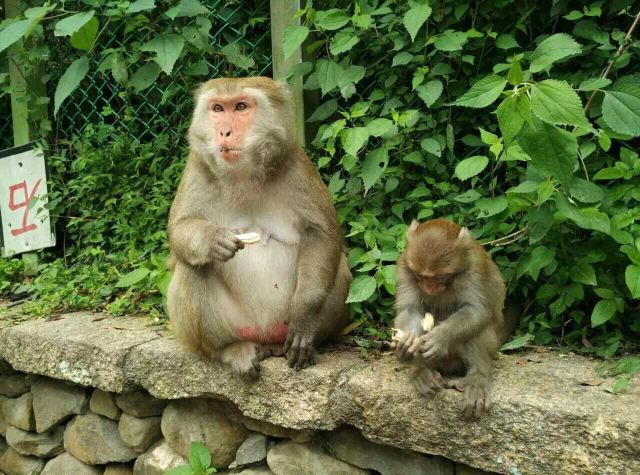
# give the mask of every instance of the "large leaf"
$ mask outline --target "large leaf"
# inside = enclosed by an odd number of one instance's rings
[[[474,108],[483,108],[493,103],[500,95],[504,89],[507,83],[506,79],[494,75],[490,75],[478,81],[462,96],[449,105],[453,105]]]
[[[354,128],[347,129],[341,132],[341,139],[343,147],[348,154],[356,156],[358,152],[364,145],[367,141],[369,137],[369,133],[366,127],[356,127]]]
[[[628,287],[631,293],[632,298],[636,299],[640,298],[640,265],[628,265],[625,271],[625,280]]]
[[[331,42],[330,47],[330,51],[332,55],[337,55],[346,52],[350,50],[359,42],[359,38],[352,33],[353,32],[339,31],[335,36]]]
[[[601,187],[591,182],[578,178],[574,178],[574,181],[570,184],[569,191],[571,196],[584,203],[599,203],[604,197],[604,192]]]
[[[467,34],[459,31],[447,30],[441,35],[436,38],[434,42],[434,47],[440,51],[451,52],[461,50],[468,39]]]
[[[359,275],[352,281],[346,303],[361,302],[368,299],[374,293],[377,288],[375,278],[368,275]]]
[[[153,59],[167,75],[171,74],[175,63],[180,55],[183,49],[185,41],[183,37],[177,34],[169,33],[157,37],[141,46],[140,49],[143,51],[155,52],[157,54]]]
[[[130,287],[140,282],[147,277],[150,272],[148,268],[141,267],[130,272],[122,276],[115,285],[117,287]]]
[[[606,91],[602,105],[603,118],[607,125],[613,130],[618,133],[633,136],[640,136],[640,73],[635,75],[624,77],[615,83],[611,89]]]
[[[315,75],[321,90],[323,96],[338,86],[341,76],[344,72],[343,68],[340,65],[333,61],[324,59],[317,61]]]
[[[533,244],[543,239],[553,224],[553,214],[549,206],[545,204],[538,208],[534,207],[529,209],[527,216],[529,235],[529,243]]]
[[[305,26],[299,25],[289,26],[284,30],[282,48],[284,58],[287,59],[298,48],[299,48],[306,39],[309,33],[309,29]]]
[[[556,193],[556,204],[559,216],[564,217],[572,221],[580,227],[584,229],[598,231],[607,234],[611,233],[611,227],[610,220],[607,214],[601,212],[594,208],[579,208],[569,203],[565,196],[561,193]]]
[[[425,103],[430,108],[438,99],[441,95],[443,90],[443,83],[439,80],[431,80],[426,83],[419,86],[415,88],[418,95]]]
[[[508,201],[505,196],[501,195],[494,198],[482,198],[476,201],[475,205],[480,212],[478,216],[480,218],[485,218],[493,216],[500,213],[505,210],[508,206]]]
[[[80,84],[89,70],[89,60],[87,56],[82,56],[73,62],[67,69],[60,79],[57,85],[54,97],[54,115],[55,117],[62,103]]]
[[[388,162],[388,155],[387,151],[384,147],[380,147],[368,153],[362,165],[362,176],[365,192],[373,186],[379,180],[387,166]]]
[[[614,300],[607,299],[605,300],[600,300],[595,306],[592,312],[591,319],[591,326],[595,328],[596,327],[610,320],[615,315],[616,311],[616,305]]]
[[[128,13],[136,13],[147,10],[151,10],[155,8],[155,0],[136,0],[130,4],[127,10]]]
[[[228,62],[241,69],[247,70],[255,66],[255,60],[251,57],[243,54],[242,50],[238,43],[229,43],[220,50],[225,56]]]
[[[411,8],[407,11],[403,17],[403,23],[410,35],[412,42],[414,41],[417,34],[420,29],[431,15],[432,10],[427,0],[423,0],[413,4]]]
[[[129,83],[137,93],[149,87],[155,82],[159,75],[161,70],[159,66],[154,62],[149,62],[136,71],[136,72],[131,78]]]
[[[520,95],[513,95],[505,99],[497,108],[497,116],[498,122],[503,138],[505,144],[508,145],[513,141],[516,135],[522,128],[525,122],[523,115],[523,107],[527,112],[530,107],[529,100],[526,95],[518,94]]]
[[[57,22],[54,29],[54,36],[69,36],[77,31],[94,17],[95,13],[95,10],[89,10],[69,16]]]
[[[338,103],[336,99],[332,99],[318,106],[311,116],[306,120],[309,122],[320,121],[325,119],[329,117],[337,111],[338,107]]]
[[[111,68],[113,77],[115,81],[121,84],[125,84],[128,80],[128,71],[126,63],[122,54],[118,53],[113,53],[111,56]]]
[[[563,33],[558,33],[547,38],[541,42],[530,57],[530,71],[535,73],[547,69],[555,62],[570,56],[576,55],[581,53],[581,45],[574,40],[570,35]]]
[[[93,17],[75,33],[71,37],[70,42],[73,47],[80,50],[89,51],[93,46],[97,36],[99,28],[99,22],[97,18]]]
[[[485,169],[489,162],[488,158],[484,156],[474,156],[463,160],[456,166],[455,171],[455,176],[462,180],[466,180],[478,174]]]
[[[578,96],[570,85],[563,81],[553,80],[549,79],[538,83],[532,88],[531,95],[531,107],[534,114],[547,123],[557,125],[570,125],[587,128],[592,128],[584,114],[582,104]]]
[[[383,118],[377,118],[367,123],[366,127],[370,135],[375,137],[379,137],[397,133],[397,128],[391,120]]]
[[[34,20],[28,19],[13,23],[8,26],[0,32],[0,52],[4,51],[8,47],[23,37],[30,29]]]
[[[522,335],[514,338],[508,342],[503,345],[500,349],[500,351],[506,351],[518,349],[529,345],[533,341],[534,337],[531,333],[526,333]]]
[[[595,271],[592,265],[587,263],[581,263],[572,268],[570,272],[571,279],[575,282],[593,286],[597,285],[597,280],[596,276]]]
[[[199,469],[201,473],[211,465],[211,453],[209,449],[201,443],[196,442],[192,442],[190,449],[189,460],[191,467],[197,470]]]
[[[316,12],[314,21],[315,25],[324,30],[336,30],[344,26],[349,22],[349,18],[343,10],[335,9],[331,9],[329,10]]]
[[[522,148],[531,158],[537,169],[546,175],[557,178],[566,184],[573,180],[573,173],[577,165],[578,144],[575,136],[559,128],[549,124],[537,121],[534,128],[528,125],[523,129],[518,138],[518,142]]]
[[[192,17],[200,15],[207,15],[209,12],[208,8],[202,4],[197,0],[181,0],[177,5],[170,9],[165,12],[166,16],[173,20],[180,17]]]

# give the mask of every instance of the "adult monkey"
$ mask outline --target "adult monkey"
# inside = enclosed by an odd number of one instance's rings
[[[293,110],[286,86],[265,77],[236,79],[221,78],[205,82],[195,93],[195,108],[188,134],[190,154],[170,212],[168,229],[173,275],[168,294],[169,315],[178,339],[192,349],[223,362],[242,375],[254,378],[258,377],[260,360],[273,354],[286,354],[290,366],[300,369],[314,363],[314,345],[343,329],[348,317],[346,301],[351,275],[342,248],[341,230],[329,192],[308,158],[292,137]],[[256,231],[260,236],[260,242],[245,246],[236,234]]]

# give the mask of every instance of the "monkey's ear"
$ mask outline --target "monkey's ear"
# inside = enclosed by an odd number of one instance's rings
[[[468,228],[466,227],[462,227],[459,232],[458,237],[458,241],[464,241],[470,237],[471,235]]]
[[[408,228],[407,232],[407,236],[413,235],[417,229],[419,225],[418,221],[414,219]]]

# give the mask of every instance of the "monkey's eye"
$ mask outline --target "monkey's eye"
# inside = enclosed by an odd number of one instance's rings
[[[244,102],[238,102],[236,106],[236,110],[240,111],[248,108],[248,104]]]
[[[211,109],[215,112],[223,112],[223,107],[219,104],[214,104]]]

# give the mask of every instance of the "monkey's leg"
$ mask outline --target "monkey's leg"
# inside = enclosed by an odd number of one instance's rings
[[[297,370],[315,364],[315,345],[332,336],[337,335],[348,323],[348,309],[345,302],[349,291],[349,285],[352,279],[345,255],[341,255],[341,259],[333,285],[326,297],[317,315],[309,315],[307,321],[298,322],[298,326],[303,326],[302,331],[294,335],[290,331],[284,349],[289,365]]]
[[[470,419],[479,417],[489,409],[490,404],[489,395],[492,373],[493,369],[491,355],[482,350],[482,346],[475,341],[471,341],[461,354],[462,359],[468,367],[468,371],[462,382],[464,389],[465,400],[463,414],[465,418]]]
[[[226,346],[220,353],[219,358],[221,362],[230,366],[231,369],[243,377],[250,380],[255,380],[258,378],[260,369],[259,365],[260,359],[260,354],[258,351],[258,344],[251,341],[237,341]]]
[[[437,392],[443,388],[443,379],[441,375],[437,370],[424,366],[419,366],[415,368],[412,377],[412,382],[420,394],[424,396],[434,396]]]

